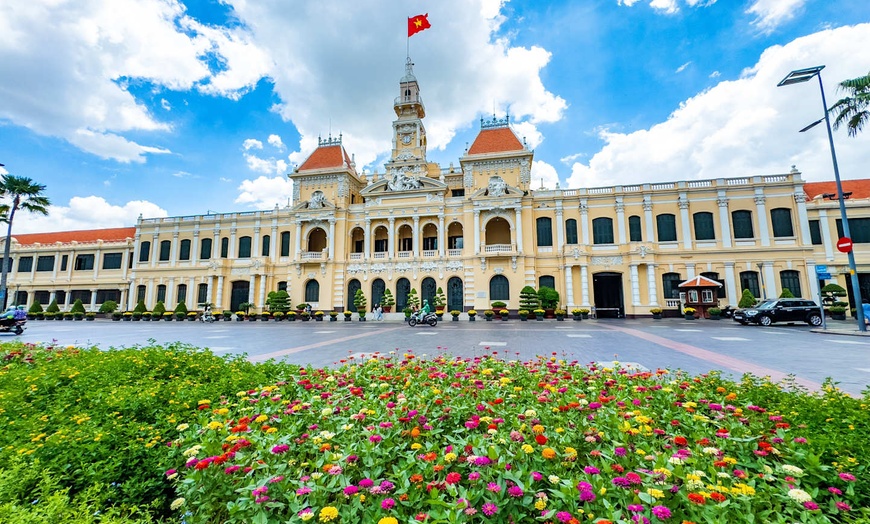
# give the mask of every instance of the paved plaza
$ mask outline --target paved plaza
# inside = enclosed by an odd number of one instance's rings
[[[252,361],[279,359],[304,365],[325,366],[362,354],[414,351],[417,355],[447,354],[462,357],[494,353],[508,359],[528,359],[542,355],[586,362],[633,362],[650,369],[659,367],[686,370],[694,375],[718,369],[735,378],[747,372],[780,380],[792,374],[797,382],[816,391],[827,377],[832,377],[844,391],[857,395],[870,385],[870,337],[841,336],[831,332],[813,333],[806,325],[742,326],[731,321],[665,319],[557,321],[485,321],[480,317],[476,322],[444,320],[435,327],[410,327],[401,321],[333,322],[217,322],[211,325],[194,322],[30,321],[20,341],[69,345],[98,345],[103,349],[147,343],[150,338],[161,344],[178,341],[209,349],[218,354],[247,354]],[[829,322],[829,328],[852,329],[853,323]]]

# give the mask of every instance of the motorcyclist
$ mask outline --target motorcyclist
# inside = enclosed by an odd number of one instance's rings
[[[426,317],[430,312],[431,314],[431,309],[427,299],[424,299],[422,308],[420,312],[420,318],[422,319]]]

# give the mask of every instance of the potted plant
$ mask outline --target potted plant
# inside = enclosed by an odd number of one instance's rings
[[[656,307],[650,309],[650,313],[652,314],[653,319],[661,319],[662,317],[662,308]]]
[[[716,307],[712,307],[707,310],[709,315],[710,320],[720,320],[721,310],[720,308]]]
[[[28,319],[35,319],[39,318],[38,314],[44,313],[43,309],[39,301],[34,301],[28,311],[27,316]]]
[[[86,312],[85,315],[85,319],[88,321],[94,321],[96,317],[96,313],[94,312]]]
[[[573,318],[573,320],[577,321],[581,321],[582,319],[582,313],[580,309],[579,308],[575,308],[571,310],[571,311]]]
[[[123,313],[122,318],[125,321],[132,321],[135,314],[135,313],[131,311],[128,311]],[[140,312],[140,317],[136,319],[142,318],[141,317],[141,313]]]
[[[136,311],[132,311],[134,312],[131,312],[132,321],[141,321],[143,317],[144,313],[142,312]]]
[[[538,295],[540,302],[540,307],[545,310],[548,318],[552,318],[555,312],[554,311],[558,304],[560,299],[559,293],[554,289],[547,286],[542,286],[538,291]]]
[[[266,301],[266,305],[271,312],[279,312],[286,313],[290,308],[290,297],[286,290],[279,290],[277,291],[273,291],[268,293]]]
[[[509,310],[505,309],[501,309],[499,312],[500,316],[503,321],[507,321],[509,317]]]
[[[70,311],[72,313],[75,320],[82,320],[85,315],[85,309],[81,300],[82,299],[77,299],[74,303]]]
[[[63,320],[70,321],[72,321],[74,318],[74,314],[71,312],[64,312],[62,318],[63,316]]]
[[[507,305],[505,302],[501,301],[495,301],[491,303],[491,308],[494,310],[499,310],[504,309]]]
[[[267,322],[272,319],[273,315],[272,313],[268,312],[264,312],[260,314],[260,320],[264,322]]]
[[[690,307],[686,307],[683,311],[684,312],[684,316],[686,320],[694,320],[695,318],[694,316],[696,311],[695,308]]]
[[[107,300],[101,304],[100,309],[99,307],[99,312],[105,314],[105,317],[108,318],[118,309],[118,303],[112,300]]]
[[[532,311],[539,308],[540,304],[537,292],[532,286],[526,286],[521,289],[520,296],[519,308],[528,312],[529,315],[533,315]]]
[[[187,320],[192,322],[197,320],[198,314],[196,311],[189,311],[186,316]]]
[[[458,321],[458,318],[460,314],[460,311],[458,310],[451,310],[450,313],[452,317],[452,321]]]
[[[444,309],[436,309],[435,311],[436,317],[438,321],[442,321],[443,319]]]
[[[580,308],[579,310],[581,314],[582,319],[586,319],[590,318],[588,316],[590,312],[590,310],[585,308]]]
[[[343,312],[344,316],[344,320],[347,322],[352,320],[352,312],[348,310],[346,310]]]
[[[383,312],[387,313],[391,312],[391,308],[395,305],[395,301],[390,289],[385,289],[383,295],[381,299],[381,304]]]
[[[560,309],[556,309],[554,312],[557,321],[564,321],[565,311],[566,310]]]
[[[486,321],[492,321],[492,319],[494,315],[494,311],[490,309],[486,310],[485,309],[484,313]]]
[[[141,317],[142,321],[151,321],[153,316],[153,312],[147,311],[142,313],[141,312]]]
[[[316,321],[323,321],[324,312],[322,311],[317,311],[314,313],[314,317]]]
[[[163,320],[166,321],[172,321],[175,316],[174,312],[167,311],[163,313]]]
[[[299,316],[300,320],[305,321],[309,321],[310,319],[310,315],[308,312],[304,311],[303,312],[299,314]]]
[[[56,300],[52,300],[48,306],[45,311],[47,313],[53,313],[52,318],[57,317],[60,310]]]
[[[546,311],[544,309],[538,308],[533,311],[533,312],[537,321],[543,321],[544,317]]]
[[[469,318],[469,322],[470,321],[474,322],[477,314],[476,310],[472,309],[467,312]]]
[[[442,316],[447,304],[446,297],[441,287],[437,287],[435,295],[433,299],[433,305],[437,312],[438,309],[442,310]],[[441,320],[441,316],[437,319]]]
[[[286,313],[286,320],[291,322],[296,320],[298,314],[294,311],[289,311],[287,312]]]
[[[174,310],[175,316],[178,321],[183,321],[186,317],[188,312],[189,312],[183,300],[179,301]]]
[[[405,320],[407,321],[410,317],[413,312],[413,311],[410,307],[406,307],[403,309],[403,313],[405,316]]]
[[[529,311],[525,309],[520,309],[518,312],[521,321],[527,321],[528,319]]]
[[[359,321],[364,322],[366,319],[367,301],[362,289],[357,289],[354,298],[353,302],[359,316]]]
[[[160,320],[163,316],[163,313],[166,311],[164,303],[162,301],[158,301],[152,310],[152,316],[151,320],[154,321]]]
[[[337,321],[338,313],[334,311],[330,311],[332,312],[329,312],[330,321],[333,322]]]
[[[283,321],[285,317],[285,313],[281,311],[277,311],[272,314],[273,319],[277,322],[282,321]]]
[[[843,306],[830,306],[829,311],[833,320],[845,320],[846,316],[845,314],[846,308]]]
[[[118,311],[114,311],[113,313],[112,311],[112,317],[113,321],[119,321],[121,320],[123,315],[122,313]]]
[[[421,304],[420,305],[420,300],[416,290],[412,288],[409,293],[407,299],[407,306],[413,309],[419,309]]]
[[[244,311],[238,310],[240,311],[236,311],[236,320],[239,321],[244,321],[246,316]]]
[[[232,311],[228,310],[226,310],[222,312],[222,315],[225,321],[230,321],[232,318]]]

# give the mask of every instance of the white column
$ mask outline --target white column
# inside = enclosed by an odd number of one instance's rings
[[[569,264],[565,266],[565,290],[567,302],[567,307],[569,308],[574,306],[574,300],[573,277],[572,272],[573,266]]]
[[[521,206],[518,206],[515,210],[515,227],[516,231],[517,253],[522,254],[524,249],[523,248],[522,213]]]
[[[725,272],[725,281],[727,293],[729,300],[729,304],[733,304],[736,305],[739,301],[739,291],[736,285],[736,282],[734,270],[734,262],[724,262]]]
[[[763,266],[765,283],[768,291],[768,298],[778,298],[780,291],[780,284],[773,267],[773,262],[764,262]]]
[[[588,273],[588,269],[586,264],[581,264],[580,268],[581,276],[581,305],[586,307],[590,307],[589,297],[590,295],[588,287],[589,285]]]
[[[220,233],[219,224],[216,224],[213,234],[213,240],[211,257],[214,261],[220,258]]]
[[[811,236],[809,226],[809,222],[806,204],[806,195],[801,188],[799,191],[795,193],[794,197],[798,210],[798,219],[801,238],[801,245],[811,245]]]
[[[190,260],[189,265],[196,265],[200,258],[200,254],[199,243],[200,245],[199,236],[200,232],[197,228],[193,233],[193,239],[191,243],[191,247]]]
[[[329,218],[329,227],[328,258],[335,258],[335,228],[336,220],[333,218]]]
[[[149,264],[151,268],[155,267],[156,263],[157,254],[159,253],[159,237],[158,233],[153,233],[151,244],[149,250]]]
[[[687,279],[690,279],[695,277],[696,276],[695,269],[695,264],[693,263],[687,263],[686,265],[687,275]]]
[[[827,210],[823,209],[818,210],[819,215],[820,231],[824,248],[826,261],[830,261],[834,259],[833,247],[833,243],[830,232],[830,227],[831,225],[827,214]]]
[[[251,256],[252,258],[260,256],[261,252],[260,239],[260,226],[254,226],[254,235],[252,240],[251,251]]]
[[[152,278],[147,281],[146,287],[146,296],[147,298],[146,303],[146,307],[152,308],[156,303],[155,299],[156,287],[155,280]]]
[[[217,294],[215,303],[215,307],[219,308],[219,309],[223,310],[223,298],[224,276],[220,274],[217,278]]]
[[[266,286],[266,275],[260,275],[259,298],[259,305],[261,312],[265,310]]]
[[[234,223],[231,227],[230,232],[230,236],[228,250],[228,259],[237,259],[236,242],[236,238],[237,228]]]
[[[165,302],[164,303],[168,311],[172,309],[177,304],[176,293],[175,278],[171,276],[168,280]]]
[[[615,208],[617,216],[617,223],[618,241],[621,245],[627,243],[626,234],[626,226],[625,219],[623,197],[616,197],[616,203]]]
[[[579,206],[581,217],[581,223],[582,241],[584,245],[588,246],[590,243],[588,212],[587,202],[586,199],[582,199]],[[584,298],[584,300],[584,306],[586,303]]]
[[[94,255],[94,259],[93,276],[94,280],[97,280],[99,276],[101,250],[98,248]],[[33,266],[33,271],[35,272],[36,262],[38,259],[37,257],[33,257],[35,258]],[[32,273],[31,278],[32,283],[35,273]]]
[[[56,298],[56,291],[54,290],[50,291],[49,304],[55,300]]]
[[[630,278],[632,293],[632,302],[633,306],[637,307],[641,305],[640,298],[639,280],[638,271],[638,264],[630,264]]]
[[[420,257],[420,237],[419,216],[413,216],[412,244],[413,256],[415,259]]]
[[[756,195],[754,199],[756,206],[758,221],[758,225],[760,236],[762,246],[770,246],[770,237],[767,214],[765,206],[765,199],[762,188],[758,188],[756,191]]]
[[[277,246],[280,240],[278,232],[277,224],[273,223],[271,230],[270,241],[270,250],[269,255],[270,259],[273,264],[277,262]]]
[[[725,190],[719,192],[717,202],[719,209],[720,233],[723,248],[732,248],[732,238],[728,207],[728,199],[725,195]]]
[[[689,212],[688,210],[689,204],[684,193],[680,195],[679,202],[681,224],[682,228],[683,246],[685,250],[691,250],[693,246],[691,232],[689,217]]]
[[[195,277],[190,277],[187,291],[185,299],[185,303],[189,309],[195,309],[198,305],[198,288]]]
[[[370,218],[365,220],[364,243],[364,259],[368,260],[371,256],[371,238],[373,234]]]
[[[445,244],[446,234],[444,217],[442,213],[439,217],[439,224],[438,229],[439,233],[438,238],[438,253],[440,258],[443,258],[445,255]]]
[[[655,264],[647,264],[647,277],[648,291],[650,306],[658,306],[657,297],[657,291],[656,268]]]
[[[178,254],[178,243],[179,233],[176,229],[173,234],[172,244],[170,258],[170,266],[174,267],[176,265]]]
[[[54,257],[55,256],[52,274],[52,280],[56,280],[57,278],[57,272],[60,264],[61,256],[60,251],[55,251]]]
[[[391,216],[388,220],[388,256],[391,261],[394,257],[395,248],[394,243],[394,229],[395,219]]]
[[[206,302],[211,302],[209,303],[215,304],[212,293],[213,289],[214,276],[207,276],[206,279],[207,289],[207,293]],[[219,307],[217,304],[215,307]]]
[[[91,293],[91,298],[89,306],[89,310],[92,312],[96,311],[96,306],[97,290],[92,288]]]
[[[473,225],[474,229],[474,253],[475,255],[479,254],[480,250],[480,211],[475,209],[474,214],[474,221]]]
[[[296,257],[295,256],[296,261],[301,261],[301,244],[302,222],[298,220],[296,222],[296,243],[295,247]]]
[[[657,242],[657,233],[653,224],[653,216],[652,212],[653,206],[651,198],[645,195],[643,203],[644,215],[646,230],[646,240],[650,242]]]
[[[129,287],[129,293],[128,291],[126,310],[129,311],[135,307],[136,303],[136,298],[135,291],[136,289],[135,280],[131,280]],[[55,294],[56,293],[52,292],[52,300],[56,299],[55,298]]]
[[[251,274],[249,278],[249,292],[247,302],[253,305],[255,304],[255,291],[256,275]]]
[[[815,261],[811,260],[807,260],[806,264],[807,272],[807,277],[809,281],[809,285],[810,293],[809,298],[819,303],[819,279],[817,278],[816,267]]]
[[[557,203],[556,216],[556,229],[557,233],[556,246],[555,252],[560,255],[564,251],[565,237],[565,226],[563,218],[563,211],[561,207],[561,203]]]

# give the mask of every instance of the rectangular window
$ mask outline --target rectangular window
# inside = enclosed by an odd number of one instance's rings
[[[32,272],[33,266],[33,256],[24,256],[19,258],[18,271],[20,273],[28,272],[26,273]]]
[[[794,235],[793,227],[791,217],[791,210],[787,208],[779,208],[771,210],[771,218],[773,233],[773,237],[793,237]]]
[[[753,239],[754,237],[751,212],[746,210],[732,211],[732,224],[734,231],[734,239]]]
[[[121,269],[122,263],[122,253],[105,253],[104,256],[102,269],[106,270],[113,269]]]
[[[239,238],[238,247],[238,258],[250,258],[252,249],[252,240],[250,236],[244,236]]]
[[[279,281],[278,284],[278,291],[286,291],[287,289],[287,282],[285,281]]]
[[[537,247],[550,247],[553,245],[552,236],[552,220],[547,217],[541,217],[536,220],[537,234]]]
[[[261,256],[266,257],[270,255],[270,243],[271,239],[269,235],[265,235],[262,239],[262,245]]]
[[[190,260],[191,245],[191,241],[188,239],[184,239],[180,241],[179,260],[186,261]]]
[[[593,244],[613,244],[614,242],[612,219],[605,217],[597,218],[592,221],[593,229]]]
[[[227,258],[228,256],[229,242],[229,238],[224,236],[221,240],[221,258]]]
[[[282,232],[280,236],[280,256],[285,257],[289,256],[290,252],[290,232]]]
[[[412,238],[403,238],[399,239],[399,251],[411,251],[412,249]]]
[[[465,190],[463,189],[452,189],[451,192],[451,196],[454,197],[464,197],[465,195]]]
[[[354,248],[353,252],[356,253],[363,253],[364,249],[364,240],[355,240],[354,243]]]
[[[111,289],[109,290],[97,290],[96,299],[96,304],[101,304],[107,301],[112,300],[110,301],[120,302],[120,291],[115,289]]]
[[[140,243],[139,262],[148,262],[150,257],[150,253],[151,245],[150,241],[144,241]]]
[[[448,249],[463,249],[464,243],[463,236],[452,236],[448,238]]]
[[[70,302],[73,303],[78,300],[81,300],[82,304],[86,305],[91,303],[91,292],[88,290],[74,290],[70,292]]]
[[[578,244],[577,220],[573,219],[568,219],[566,222],[566,243],[570,245]]]
[[[814,245],[819,245],[823,244],[822,239],[820,225],[820,220],[809,220],[809,227],[811,239],[811,243]]]
[[[715,238],[713,214],[708,212],[700,212],[693,215],[695,236],[695,240],[701,241],[704,240],[714,240]]]
[[[870,243],[870,218],[849,218],[850,234],[853,243]],[[837,219],[836,223],[838,234],[838,238],[843,238],[844,234],[841,219]]]
[[[48,256],[39,256],[37,259],[37,271],[53,271],[55,263],[55,257],[52,255]]]
[[[58,290],[55,294],[55,300],[57,301],[58,305],[62,305],[66,304],[66,292],[62,290]]]
[[[68,255],[63,255],[62,254],[60,271],[65,271],[67,270],[68,260]]]
[[[144,301],[146,294],[146,286],[144,285],[141,285],[137,286],[137,302],[140,301]]]
[[[661,214],[656,216],[657,228],[657,238],[659,242],[672,242],[677,240],[675,215],[671,214]]]
[[[208,284],[204,283],[198,284],[197,304],[202,305],[208,303]]]
[[[212,238],[205,238],[201,240],[200,255],[200,260],[207,260],[211,258],[212,254]]]
[[[422,250],[429,251],[437,250],[437,237],[424,237],[423,240],[423,246]]]
[[[86,254],[84,255],[77,255],[75,261],[74,270],[93,270],[94,266],[94,262],[95,256],[92,254]]]
[[[50,295],[49,291],[34,291],[34,300],[44,306],[48,305],[50,302]]]
[[[387,243],[388,243],[388,239],[384,239],[380,240],[375,240],[374,245],[374,251],[377,252],[387,252],[388,248]]]
[[[713,291],[709,289],[703,289],[701,299],[702,297],[702,303],[713,303],[714,299],[713,298]]]
[[[802,293],[800,282],[800,272],[793,270],[785,270],[780,272],[781,284],[781,289],[787,289],[796,297],[801,297]]]
[[[634,215],[629,217],[628,224],[629,222],[629,233],[631,242],[642,242],[642,237],[641,220],[640,216]]]
[[[171,241],[165,240],[160,242],[159,251],[159,261],[167,261],[170,259],[171,245]]]
[[[164,306],[165,305],[167,285],[158,285],[157,290],[157,301],[160,302],[164,302]]]

